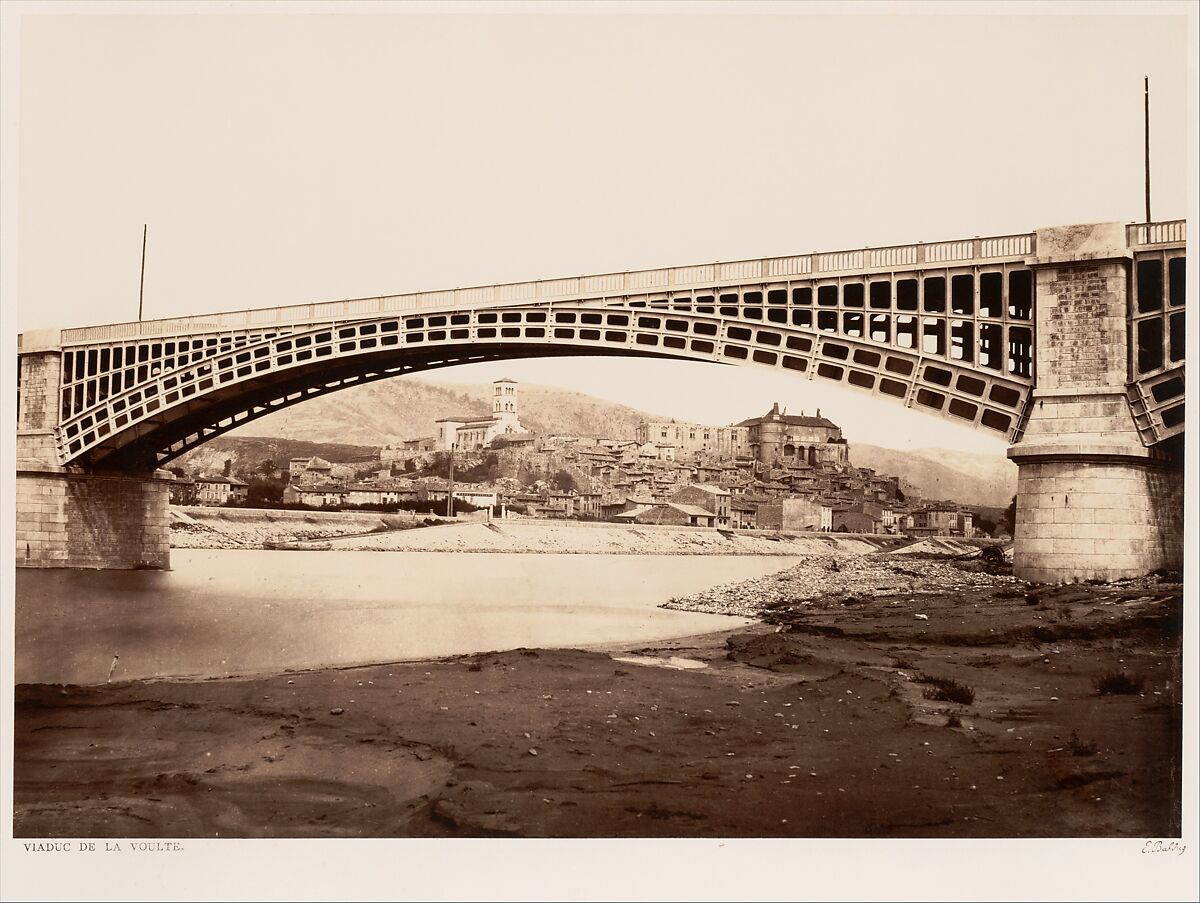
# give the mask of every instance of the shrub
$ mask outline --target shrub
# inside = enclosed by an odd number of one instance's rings
[[[1096,690],[1101,695],[1136,695],[1141,693],[1144,685],[1144,678],[1138,675],[1130,675],[1121,670],[1104,674],[1095,681]]]
[[[1082,741],[1075,732],[1073,730],[1068,745],[1074,756],[1085,757],[1095,755],[1098,750],[1098,745],[1094,743]]]
[[[962,726],[962,722],[960,716],[956,713],[950,713],[947,717],[946,724],[945,726],[949,728],[958,728]]]
[[[919,682],[930,684],[929,688],[924,691],[923,695],[926,699],[951,702],[963,705],[969,705],[973,703],[975,696],[975,692],[973,688],[952,679],[944,678],[937,678],[922,674],[919,678]]]

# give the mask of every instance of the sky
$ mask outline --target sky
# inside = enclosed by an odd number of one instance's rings
[[[1059,6],[1052,15],[999,14],[1002,7],[937,6],[937,14],[879,14],[880,6],[856,7],[856,14],[811,14],[814,8],[781,4],[737,13],[726,7],[542,7],[533,15],[463,4],[438,8],[374,6],[354,14],[168,14],[26,16],[20,20],[16,204],[17,330],[135,320],[143,223],[149,224],[144,315],[158,317],[570,275],[1029,231],[1044,225],[1142,219],[1142,77],[1152,84],[1154,219],[1186,215],[1188,30],[1182,6],[1105,7]],[[657,361],[588,358],[475,365],[437,372],[437,381],[479,383],[501,376],[577,390],[660,414],[713,423],[734,422],[779,402],[791,411],[822,409],[854,442],[1003,453],[1002,440],[847,389],[754,368]]]

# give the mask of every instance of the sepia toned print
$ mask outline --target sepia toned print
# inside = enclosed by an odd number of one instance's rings
[[[1185,801],[1185,431],[1188,265],[1186,46],[1165,17],[869,16],[817,17],[783,6],[774,15],[417,13],[398,9],[363,15],[48,16],[22,19],[21,283],[16,310],[11,835],[33,853],[60,843],[186,857],[189,842],[285,839],[1153,839],[1182,856],[1191,831]],[[1026,38],[1084,110],[1078,115],[1033,92],[1034,73],[1000,75],[1005,36]],[[872,79],[834,78],[839,50],[870,48]],[[720,67],[688,76],[656,64],[664,50],[677,61],[729,52]],[[1072,131],[1104,109],[1122,136],[1102,146]],[[811,54],[793,85],[782,52],[799,41]],[[1034,141],[1011,117],[1016,107],[1063,144]],[[432,79],[427,66],[454,49],[463,67]],[[1110,61],[1094,47],[1120,34],[1129,57]],[[56,147],[83,141],[96,153],[68,164]],[[626,64],[603,78],[590,70],[616,52]],[[912,118],[938,108],[946,134]],[[904,42],[927,50],[900,67]]]

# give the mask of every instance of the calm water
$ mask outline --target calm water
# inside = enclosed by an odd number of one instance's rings
[[[663,610],[656,607],[673,596],[785,569],[793,558],[741,556],[637,556],[324,551],[298,552],[173,549],[171,571],[117,571],[17,570],[16,677],[17,682],[104,683],[115,653],[120,657],[112,679],[177,676],[213,676],[431,657],[530,646],[575,646],[660,639],[722,629],[743,621],[726,617]]]

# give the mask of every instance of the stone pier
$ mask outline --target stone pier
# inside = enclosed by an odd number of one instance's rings
[[[1171,451],[1147,448],[1140,439],[1126,396],[1129,368],[1128,302],[1131,260],[1123,225],[1114,223],[1040,230],[1037,234],[1036,383],[1024,435],[1007,453],[1019,466],[1013,572],[1027,581],[1055,582],[1140,576],[1159,568],[1182,568],[1183,464]]]
[[[57,330],[22,335],[18,414],[15,501],[16,566],[21,567],[67,567],[111,569],[170,568],[168,510],[170,474],[162,471],[145,474],[87,472],[77,467],[64,467],[59,463],[54,428],[58,421],[61,362]]]

